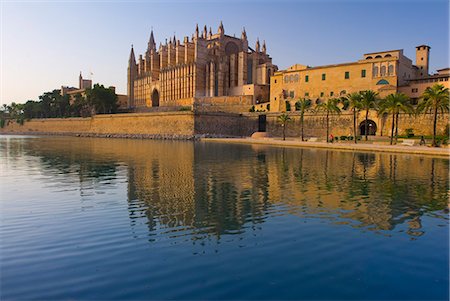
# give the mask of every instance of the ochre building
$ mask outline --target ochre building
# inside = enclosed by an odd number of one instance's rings
[[[130,108],[185,106],[191,105],[195,102],[201,103],[203,99],[209,102],[214,102],[214,97],[221,97],[219,101],[227,101],[227,96],[245,96],[248,105],[259,102],[267,102],[269,98],[269,90],[270,78],[277,69],[266,51],[265,41],[261,47],[258,39],[254,48],[249,47],[245,28],[239,38],[225,34],[222,22],[218,29],[217,33],[213,34],[211,28],[207,31],[206,25],[201,33],[197,26],[191,38],[186,37],[180,42],[175,36],[167,41],[157,49],[153,33],[151,32],[146,52],[136,59],[133,48],[131,50],[128,67],[128,95]]]
[[[448,69],[441,69],[437,75],[429,75],[429,59],[430,47],[426,45],[416,46],[416,59],[414,64],[412,60],[405,56],[402,49],[363,54],[363,58],[355,62],[314,67],[296,64],[286,70],[276,72],[271,78],[270,105],[270,111],[286,111],[286,102],[293,104],[300,98],[308,98],[318,103],[332,97],[340,97],[355,92],[370,90],[378,92],[380,97],[384,97],[392,93],[401,92],[405,93],[415,101],[421,96],[426,87],[431,86],[435,83],[440,83],[449,88],[449,79]]]

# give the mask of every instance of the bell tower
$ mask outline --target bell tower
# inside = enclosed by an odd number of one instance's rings
[[[428,76],[429,74],[429,56],[430,48],[432,47],[425,45],[421,45],[416,47],[416,65],[418,68],[418,77],[423,78]]]

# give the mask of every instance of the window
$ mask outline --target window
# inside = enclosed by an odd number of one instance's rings
[[[334,94],[334,92],[330,92],[330,96],[333,96]]]
[[[284,77],[284,82],[287,83],[289,82],[289,77],[287,76]]]
[[[290,75],[289,80],[291,83],[294,82],[294,76],[292,75]]]
[[[274,83],[277,83],[277,80],[275,78]]]
[[[393,75],[394,73],[394,66],[393,65],[389,65],[388,68],[388,75]]]
[[[347,94],[346,90],[342,90],[340,93],[341,96],[345,95],[346,94]]]
[[[347,70],[345,73],[345,79],[349,79],[349,73]]]
[[[324,92],[320,92],[320,97],[323,97],[324,96]]]
[[[373,69],[373,77],[377,77],[378,75],[378,70],[379,70],[378,66],[374,66]]]
[[[305,78],[305,82],[309,82],[309,75],[306,75]]]
[[[386,66],[381,66],[380,71],[380,75],[383,76],[381,77],[386,76]]]
[[[309,92],[305,92],[305,97],[308,97],[309,96]]]
[[[421,61],[423,61],[423,57],[422,56]]]
[[[294,81],[297,82],[299,81],[299,76],[297,73],[294,77]]]
[[[362,70],[361,71],[361,77],[364,78],[366,77],[366,70],[364,69]]]
[[[378,85],[388,85],[389,83],[389,82],[383,79],[381,80],[380,80],[375,84]]]
[[[294,98],[295,94],[294,91],[290,91],[289,93],[289,97],[292,98]]]
[[[322,79],[323,81],[326,80],[326,74],[322,74]]]

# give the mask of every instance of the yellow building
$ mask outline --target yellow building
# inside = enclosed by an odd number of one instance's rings
[[[338,97],[351,93],[367,90],[378,92],[380,97],[384,97],[392,93],[403,92],[412,97],[417,97],[424,88],[410,88],[436,77],[428,75],[429,63],[429,55],[430,47],[426,45],[416,46],[416,61],[414,66],[413,61],[404,55],[402,49],[363,54],[363,58],[355,62],[314,67],[296,64],[286,70],[276,72],[271,78],[270,105],[270,111],[286,111],[286,101],[292,105],[300,98],[309,98],[316,104],[329,98]],[[445,79],[444,74],[437,76],[441,82],[448,81],[448,71]]]

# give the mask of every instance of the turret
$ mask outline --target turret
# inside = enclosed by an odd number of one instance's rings
[[[218,33],[222,36],[223,36],[225,32],[224,29],[222,21],[221,21],[218,29]]]
[[[198,24],[196,24],[196,26],[194,38],[198,38],[199,36],[199,31]]]
[[[132,108],[135,106],[134,101],[134,83],[136,76],[136,62],[133,47],[133,45],[131,45],[131,49],[128,64],[127,80],[128,84],[127,86],[128,104],[129,107]],[[81,78],[81,74],[80,72],[80,76]]]
[[[241,39],[245,41],[247,41],[247,36],[246,31],[244,26],[241,36]]]
[[[208,38],[211,38],[212,36],[212,31],[211,26],[209,29]]]
[[[83,78],[82,77],[82,73],[80,70],[79,81],[79,89],[82,89],[82,84]]]
[[[266,53],[266,46],[265,39],[263,42],[262,51],[265,55]]]
[[[205,24],[202,36],[205,40],[207,37],[207,28]]]
[[[260,52],[260,44],[259,39],[258,37],[256,43],[255,48],[255,52]]]

